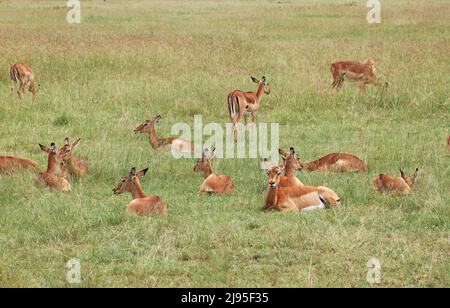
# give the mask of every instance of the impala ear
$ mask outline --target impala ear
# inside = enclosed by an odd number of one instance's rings
[[[413,178],[416,179],[418,177],[419,173],[419,168],[416,168]]]
[[[216,149],[214,145],[210,153],[209,158],[211,159],[215,157],[215,153]]]
[[[402,169],[400,169],[401,176],[404,180],[406,177],[406,175]]]
[[[259,84],[259,80],[255,79],[257,78],[251,77],[252,81],[255,83]]]
[[[147,169],[144,169],[140,171],[135,175],[139,177],[144,177],[148,171],[149,169],[150,168],[145,168]]]
[[[51,148],[50,148],[52,153],[55,153],[56,155],[57,151],[57,148],[55,143],[51,143]]]
[[[81,140],[81,139],[80,137],[77,141],[72,144],[72,149],[76,148],[79,144]]]
[[[70,138],[65,138],[64,140],[64,144],[65,146],[70,144],[69,139]]]
[[[136,169],[134,166],[130,171],[129,176],[130,181],[136,174]]]
[[[279,151],[279,153],[283,160],[286,160],[288,155],[284,150],[280,148]]]
[[[261,80],[263,84],[267,84],[267,79],[264,75]]]
[[[294,148],[292,147],[291,146],[290,151],[291,155],[295,155],[296,153]]]
[[[50,149],[48,147],[41,144],[39,144],[39,146],[41,149],[43,151],[47,153],[50,153]]]
[[[264,164],[267,170],[268,170],[272,168],[271,164],[268,159],[264,159]]]

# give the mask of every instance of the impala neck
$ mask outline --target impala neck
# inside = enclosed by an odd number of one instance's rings
[[[160,140],[158,136],[157,135],[154,123],[153,122],[150,126],[149,139],[151,145],[153,149],[157,149],[158,148],[160,144]]]
[[[285,171],[285,176],[290,177],[290,176],[294,176],[294,171],[295,171],[291,164],[289,162],[286,164]]]
[[[57,159],[55,154],[49,154],[48,157],[48,164],[46,173],[52,174],[56,174],[58,169],[57,164]]]
[[[261,84],[260,84],[257,91],[256,96],[256,104],[259,105],[262,99],[262,97],[264,93],[264,86]]]
[[[145,196],[147,195],[143,192],[139,179],[135,178],[133,181],[132,192],[131,190],[132,198],[134,199],[138,199],[147,197]]]
[[[269,186],[268,191],[266,197],[266,208],[271,208],[275,206],[276,206],[277,200],[277,189],[279,188],[273,188]]]
[[[204,169],[204,175],[205,179],[207,178],[213,173],[212,169],[211,164],[207,164]]]

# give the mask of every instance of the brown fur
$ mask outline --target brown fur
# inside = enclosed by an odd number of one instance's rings
[[[376,66],[374,61],[369,59],[362,63],[360,63],[353,61],[342,61],[331,64],[331,70],[333,77],[333,82],[331,86],[338,91],[342,88],[345,79],[353,81],[359,82],[360,86],[360,92],[363,93],[365,92],[365,88],[367,84],[372,84],[380,88],[383,88],[383,85],[375,75]],[[387,87],[387,83],[384,86],[385,89]]]
[[[234,192],[235,187],[234,183],[230,177],[225,175],[220,175],[213,172],[211,164],[211,160],[213,156],[208,150],[204,150],[202,159],[197,160],[196,164],[194,168],[194,172],[203,172],[205,179],[200,188],[198,194],[207,193],[228,194]],[[213,149],[212,153],[215,151]]]
[[[23,93],[24,95],[27,89],[34,97],[37,93],[38,89],[32,69],[28,65],[24,63],[17,63],[12,65],[10,70],[11,86],[11,94],[13,94],[16,84],[19,83],[19,88],[17,93],[21,99]]]
[[[266,93],[268,96],[271,92],[270,87],[265,77],[260,80],[255,79],[257,78],[252,77],[252,81],[258,84],[258,88],[256,93],[252,92],[244,92],[240,90],[236,90],[232,92],[228,95],[228,108],[229,118],[233,126],[233,133],[236,140],[237,136],[236,125],[241,122],[242,115],[244,119],[246,126],[248,123],[248,119],[251,114],[253,124],[255,121],[256,114],[259,109],[263,94]]]
[[[126,211],[129,215],[146,216],[167,216],[167,209],[165,204],[163,200],[158,196],[147,196],[144,192],[140,183],[139,178],[145,176],[148,170],[148,168],[136,173],[136,168],[132,168],[128,176],[124,177],[122,181],[118,184],[117,184],[113,190],[114,194],[120,194],[126,192],[132,193],[133,202],[132,200],[127,207]]]
[[[313,206],[324,204],[327,208],[340,206],[340,197],[333,191],[326,187],[295,186],[285,187],[279,187],[280,180],[284,167],[275,167],[273,168],[268,165],[269,187],[265,197],[265,203],[264,210],[268,210],[295,212],[301,211]]]
[[[309,163],[303,164],[305,168],[310,171],[320,170],[321,171],[344,172],[367,172],[367,167],[363,161],[359,158],[351,154],[339,153],[331,153],[315,161]]]
[[[38,174],[36,178],[36,186],[41,186],[42,185],[59,191],[66,192],[71,192],[71,185],[64,176],[67,168],[67,162],[65,162],[57,152],[56,145],[52,144],[50,148],[40,145],[42,151],[48,153],[48,163],[46,172]]]
[[[394,177],[389,175],[381,174],[374,180],[373,184],[374,188],[380,192],[387,192],[392,193],[398,196],[402,196],[407,195],[411,193],[415,185],[419,170],[418,168],[417,168],[413,177],[406,176],[404,172],[400,169],[401,177]]]
[[[68,173],[73,176],[78,177],[86,176],[89,172],[88,163],[84,160],[82,160],[73,155],[74,149],[79,145],[80,139],[72,144],[70,143],[67,137],[64,141],[64,146],[60,148],[59,153],[67,162],[68,166]]]
[[[192,143],[182,139],[183,138],[177,137],[159,138],[156,132],[155,123],[159,123],[162,118],[159,114],[154,119],[146,121],[139,126],[134,130],[135,134],[144,133],[148,133],[149,137],[149,141],[153,149],[170,149],[174,143],[177,145],[177,149],[181,152],[194,152],[194,147]]]
[[[297,155],[294,148],[291,148],[289,153],[288,153],[281,149],[279,149],[279,153],[284,161],[284,165],[285,175],[280,177],[279,187],[301,186],[305,186],[295,175],[295,170],[302,170],[303,166]]]
[[[24,158],[20,158],[8,156],[0,156],[0,173],[7,174],[20,173],[25,171],[28,170],[38,171],[39,167],[38,163],[30,159]]]

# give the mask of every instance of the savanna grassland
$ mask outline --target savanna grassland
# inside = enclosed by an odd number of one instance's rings
[[[73,258],[81,259],[83,287],[370,287],[366,280],[368,259],[377,257],[382,263],[382,287],[450,287],[450,249],[449,154],[445,146],[450,129],[450,6],[448,0],[382,0],[382,24],[368,25],[366,2],[345,0],[230,1],[82,1],[82,24],[67,24],[65,1],[0,1],[0,154],[33,158],[45,169],[46,157],[37,144],[62,143],[65,137],[83,139],[76,153],[89,161],[91,174],[85,178],[72,180],[73,193],[63,194],[35,187],[33,173],[11,176],[0,175],[0,287],[67,287],[65,262]],[[152,151],[145,135],[133,135],[134,127],[160,113],[164,118],[158,129],[161,136],[169,136],[173,122],[192,123],[194,115],[203,115],[204,122],[228,123],[226,96],[232,89],[256,90],[249,75],[268,77],[273,94],[264,97],[257,121],[280,123],[280,145],[286,149],[293,145],[306,162],[332,152],[350,152],[363,158],[370,168],[367,174],[333,174],[298,172],[298,177],[307,184],[331,186],[342,198],[343,206],[336,210],[296,214],[262,213],[267,174],[259,168],[259,159],[219,159],[214,162],[215,171],[232,176],[238,189],[233,196],[197,196],[203,175],[193,173],[194,160],[174,160],[170,153]],[[145,192],[159,195],[168,203],[168,218],[129,218],[122,211],[132,198],[128,195],[114,196],[111,188],[134,166],[151,168],[142,182]],[[355,84],[346,83],[341,93],[331,91],[330,63],[337,60],[373,58],[378,64],[377,74],[391,85],[385,95],[371,86],[363,97]],[[416,166],[422,168],[414,194],[401,198],[375,193],[370,183],[381,171],[397,175],[400,167],[411,174]],[[9,65],[19,61],[30,63],[41,86],[38,98],[21,100],[9,94]]]

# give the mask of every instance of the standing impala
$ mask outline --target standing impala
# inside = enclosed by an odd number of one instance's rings
[[[127,213],[130,215],[146,216],[150,215],[155,216],[167,216],[167,211],[166,206],[162,199],[158,196],[147,196],[142,189],[139,179],[139,177],[144,177],[148,170],[148,168],[136,173],[136,168],[132,168],[128,176],[125,176],[119,184],[117,184],[113,190],[114,194],[118,195],[125,192],[128,192],[132,194],[133,201],[128,205],[127,209]]]
[[[265,203],[264,210],[272,210],[284,212],[287,211],[291,212],[306,211],[310,211],[320,209],[325,209],[333,207],[339,207],[341,202],[340,197],[332,190],[326,187],[295,186],[285,187],[280,187],[280,178],[285,166],[271,167],[267,160],[266,162],[267,172],[269,180],[269,186],[265,198]]]
[[[41,185],[64,192],[71,192],[71,186],[65,177],[67,166],[67,162],[62,159],[58,153],[56,145],[53,142],[50,147],[39,145],[42,151],[46,152],[48,155],[48,164],[46,172],[38,174],[36,178],[36,183],[38,186]]]
[[[317,160],[308,163],[304,163],[303,166],[306,170],[311,171],[319,170],[320,171],[343,172],[367,172],[367,168],[364,162],[359,158],[351,154],[339,153],[331,153]]]
[[[27,89],[34,97],[37,93],[38,89],[32,69],[28,65],[24,63],[17,63],[12,65],[10,69],[11,87],[11,95],[14,92],[16,83],[19,83],[19,88],[17,93],[21,99],[23,93],[24,95]]]
[[[22,172],[26,170],[32,170],[37,171],[39,168],[39,164],[31,159],[14,157],[8,156],[0,156],[0,173],[7,174],[18,173]]]
[[[205,193],[209,193],[226,194],[234,192],[235,186],[232,180],[229,176],[219,175],[213,172],[211,164],[211,160],[214,156],[215,148],[210,153],[207,148],[202,152],[202,159],[197,160],[196,164],[194,168],[194,172],[203,172],[205,179],[200,188],[199,194]]]
[[[261,100],[264,93],[268,95],[272,92],[271,91],[267,79],[263,76],[261,80],[257,80],[256,78],[252,77],[251,78],[254,83],[258,84],[258,88],[256,93],[252,92],[244,92],[240,90],[236,90],[232,92],[228,95],[228,106],[229,118],[233,125],[233,133],[236,140],[237,137],[236,126],[238,122],[239,124],[243,115],[246,125],[251,114],[253,124],[255,121],[255,116],[260,107]]]
[[[376,65],[374,61],[369,59],[361,63],[353,61],[342,61],[331,64],[331,70],[333,77],[333,82],[331,86],[338,91],[342,88],[345,79],[353,81],[359,82],[360,86],[360,92],[363,93],[365,92],[365,88],[367,84],[373,84],[380,88],[387,88],[388,84],[386,82],[383,87],[383,85],[375,75]]]
[[[294,148],[291,147],[289,153],[288,153],[281,149],[279,149],[279,153],[284,161],[284,165],[285,175],[280,177],[279,187],[300,186],[305,186],[294,174],[296,170],[302,170],[303,166]]]
[[[150,143],[153,149],[170,149],[172,148],[181,153],[186,153],[193,152],[194,148],[192,143],[181,138],[177,137],[159,138],[156,132],[155,125],[161,121],[162,117],[158,114],[153,120],[147,120],[139,126],[134,130],[135,134],[144,133],[148,133]]]
[[[401,177],[394,177],[389,175],[381,174],[374,180],[373,184],[374,188],[380,192],[391,192],[398,196],[401,196],[410,194],[415,185],[419,172],[419,168],[416,168],[414,175],[411,177],[407,176],[400,168]]]
[[[59,154],[63,157],[66,162],[67,160],[69,174],[76,177],[79,177],[87,175],[89,171],[88,169],[88,165],[86,161],[80,159],[73,155],[73,151],[79,144],[81,139],[79,139],[75,142],[71,144],[68,138],[65,138],[64,142],[64,146],[59,150]]]

